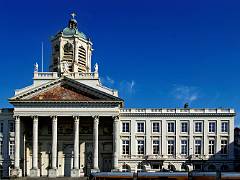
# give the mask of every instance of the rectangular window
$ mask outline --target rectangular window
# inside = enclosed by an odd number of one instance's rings
[[[3,141],[1,139],[0,144],[0,155],[4,154],[3,153]]]
[[[122,154],[128,155],[129,153],[129,140],[122,140]]]
[[[144,123],[140,122],[142,123],[137,123],[137,132],[144,132]]]
[[[153,140],[153,154],[159,154],[159,143],[160,145],[159,141],[160,140]]]
[[[195,140],[195,154],[198,154],[196,155],[201,154],[202,154],[201,151],[202,151],[202,147],[201,140]]]
[[[215,140],[209,140],[209,154],[212,154],[210,155],[215,154]]]
[[[14,126],[14,122],[9,122],[9,132],[14,132],[15,131]]]
[[[168,140],[168,153],[169,155],[173,155],[174,153],[174,140]]]
[[[227,154],[228,152],[228,140],[221,140],[221,154]]]
[[[122,132],[129,132],[129,122],[123,122],[122,125]]]
[[[221,132],[228,132],[228,122],[222,122],[221,125]]]
[[[182,122],[181,125],[181,132],[184,133],[188,132],[188,123],[186,122]]]
[[[202,132],[202,122],[196,122],[195,125],[195,132]]]
[[[159,123],[154,122],[152,125],[152,128],[153,132],[160,132],[160,127]]]
[[[15,144],[14,141],[10,141],[9,144],[9,154],[10,156],[14,155]]]
[[[168,125],[168,132],[175,132],[175,124],[173,122],[169,122]]]
[[[138,154],[144,154],[144,140],[139,140],[137,141],[138,145],[138,149],[136,150],[138,150]]]
[[[216,123],[214,122],[209,122],[209,133],[215,133],[216,129]]]
[[[181,140],[181,154],[183,155],[187,155],[188,153],[188,140]]]

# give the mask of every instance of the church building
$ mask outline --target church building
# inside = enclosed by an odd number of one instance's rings
[[[79,31],[77,21],[73,13],[67,26],[51,39],[52,54],[49,72],[39,72],[37,63],[34,69],[32,85],[16,90],[14,96],[8,99],[14,108],[0,109],[0,177],[6,177],[10,176],[19,177],[25,176],[36,177],[44,176],[49,177],[60,177],[64,176],[77,177],[86,176],[93,172],[109,172],[113,171],[126,172],[144,171],[148,172],[161,171],[190,171],[194,170],[207,171],[232,171],[234,167],[234,124],[235,110],[230,108],[200,108],[196,109],[186,106],[182,108],[124,108],[124,100],[118,96],[118,92],[103,85],[99,79],[98,64],[92,65],[91,61],[93,45],[89,38],[84,33]]]

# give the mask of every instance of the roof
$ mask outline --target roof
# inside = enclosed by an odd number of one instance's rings
[[[67,27],[63,29],[62,34],[65,36],[71,36],[76,35],[86,40],[87,40],[87,36],[82,32],[78,31],[78,29],[76,28],[71,28]]]

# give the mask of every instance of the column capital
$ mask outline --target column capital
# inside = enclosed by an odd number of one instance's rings
[[[30,117],[35,121],[38,120],[38,116],[36,115]]]
[[[95,122],[98,123],[99,123],[99,116],[97,115],[93,116],[92,116]]]
[[[19,120],[21,118],[19,117],[21,116],[17,115],[12,116],[16,119],[14,120]]]
[[[57,121],[57,116],[55,115],[51,116],[49,117],[51,117],[53,121]]]
[[[78,116],[73,116],[74,120],[75,121],[79,121],[80,119],[80,117]]]
[[[119,115],[115,116],[112,116],[112,117],[114,121],[118,121],[119,119]]]

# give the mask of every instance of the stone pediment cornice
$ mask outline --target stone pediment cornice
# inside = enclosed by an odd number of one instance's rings
[[[66,86],[71,88],[69,89],[74,89],[74,91],[75,95],[83,93],[91,95],[91,98],[88,98],[91,102],[94,101],[98,101],[98,103],[103,102],[117,102],[121,104],[122,106],[123,100],[120,98],[112,95],[94,88],[74,80],[64,76],[60,78],[31,89],[17,95],[9,99],[10,104],[11,103],[18,103],[22,102],[27,103],[44,103],[48,102],[55,103],[69,103],[80,102],[85,103],[84,98],[83,98],[84,96],[86,101],[87,97],[82,95],[82,101],[76,98],[76,99],[72,98],[66,100],[60,99],[59,100],[55,99],[53,100],[55,101],[50,101],[53,99],[47,99],[49,100],[43,99],[39,99],[33,98],[37,95],[43,93],[45,93],[50,90],[48,89],[55,88],[58,86]]]

